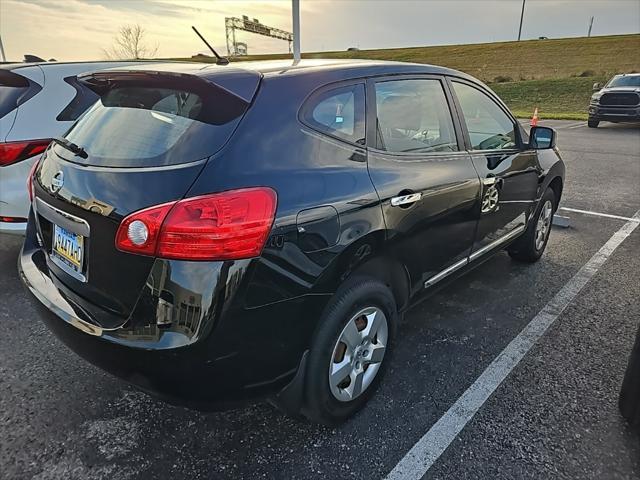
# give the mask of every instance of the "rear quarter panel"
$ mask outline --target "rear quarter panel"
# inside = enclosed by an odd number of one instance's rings
[[[261,257],[255,260],[250,267],[245,305],[250,308],[282,301],[306,295],[329,295],[335,291],[345,267],[341,254],[359,243],[367,244],[367,237],[385,232],[378,198],[368,174],[366,152],[363,148],[325,136],[302,124],[298,119],[298,111],[311,91],[334,80],[318,74],[312,78],[288,76],[264,78],[254,103],[227,146],[210,160],[191,190],[189,196],[252,186],[269,186],[278,193],[278,202],[275,223],[269,240]],[[301,210],[331,206],[338,212],[339,231],[334,245],[315,251],[301,248],[296,218]]]

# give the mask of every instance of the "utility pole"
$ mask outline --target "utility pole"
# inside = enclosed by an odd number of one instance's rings
[[[588,37],[592,36],[591,35],[594,20],[594,16],[591,16],[591,17],[588,29]]]
[[[5,62],[6,62],[6,58],[3,46],[1,36],[0,39],[0,61]]]
[[[521,39],[521,36],[523,23],[523,19],[524,15],[525,7],[526,0],[523,0],[522,5],[521,15],[520,20],[518,36],[518,41],[522,40]]]
[[[295,63],[301,59],[300,42],[300,21],[299,4],[299,0],[292,0],[292,15],[293,37],[293,59]]]

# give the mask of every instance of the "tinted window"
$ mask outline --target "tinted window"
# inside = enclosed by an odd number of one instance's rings
[[[76,90],[76,95],[66,107],[60,112],[56,118],[59,121],[74,121],[92,105],[99,99],[99,96],[84,85],[80,84],[75,76],[63,79]]]
[[[0,119],[33,96],[38,93],[41,89],[39,85],[22,76],[8,70],[0,69]]]
[[[351,142],[365,145],[365,92],[363,84],[356,84],[325,91],[313,97],[305,109],[304,119],[311,126],[323,132]]]
[[[509,116],[489,97],[478,89],[462,83],[453,82],[455,92],[462,109],[472,145],[473,150],[483,150],[506,149],[516,147],[515,125]]]
[[[378,127],[377,148],[393,152],[414,152],[418,153],[449,152],[458,150],[452,119],[442,84],[439,80],[421,79],[382,82],[375,84]]]
[[[139,86],[115,88],[104,93],[96,103],[75,123],[65,137],[85,149],[88,154],[88,159],[75,156],[60,146],[54,146],[56,153],[74,162],[95,165],[124,167],[157,166],[184,163],[205,158],[213,154],[222,146],[234,129],[246,103],[236,105],[238,98],[220,89],[197,92],[168,88],[151,88]],[[233,96],[230,101],[217,98],[225,95]]]

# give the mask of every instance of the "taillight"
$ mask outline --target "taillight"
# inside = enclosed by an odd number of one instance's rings
[[[249,258],[260,255],[272,226],[275,214],[277,197],[272,188],[258,187],[230,191],[190,198],[145,209],[130,215],[123,220],[116,235],[116,248],[122,251],[171,259],[192,260],[223,260]]]
[[[32,202],[35,195],[33,180],[33,178],[40,162],[40,159],[37,159],[33,164],[28,174],[27,179],[27,189],[29,196],[30,202]]]
[[[27,159],[42,153],[52,141],[51,139],[40,139],[38,140],[32,140],[0,143],[0,167],[8,166]]]

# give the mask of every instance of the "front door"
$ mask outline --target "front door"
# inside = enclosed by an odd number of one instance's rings
[[[409,271],[413,294],[434,284],[448,274],[465,265],[471,250],[477,219],[475,211],[480,187],[480,182],[469,155],[464,149],[460,127],[454,124],[450,106],[452,101],[446,90],[444,80],[438,77],[395,77],[368,81],[368,94],[370,138],[368,161],[370,175],[381,201],[391,252]]]
[[[469,83],[455,80],[451,82],[459,108],[462,126],[467,132],[468,148],[482,184],[481,201],[478,206],[478,227],[471,256],[472,260],[508,242],[524,231],[529,216],[534,208],[539,182],[540,169],[535,150],[525,148],[518,124],[488,93]]]

